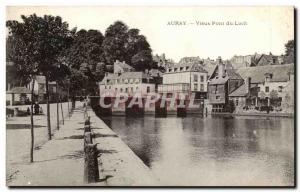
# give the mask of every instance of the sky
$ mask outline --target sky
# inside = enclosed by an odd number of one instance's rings
[[[20,20],[21,15],[29,15],[35,13],[39,16],[47,14],[60,16],[69,23],[70,28],[76,27],[79,29],[96,29],[100,31],[104,34],[107,27],[111,24],[118,20],[125,22],[130,28],[139,28],[141,34],[145,35],[152,48],[154,54],[160,54],[165,53],[167,58],[173,59],[177,63],[182,57],[193,56],[215,59],[220,56],[224,59],[229,59],[235,55],[247,55],[257,53],[271,53],[274,55],[279,55],[284,54],[284,44],[289,40],[294,38],[294,7],[282,7],[271,6],[257,7],[259,6],[247,7],[202,7],[197,6],[191,7],[157,7],[153,6],[149,7],[130,7],[86,6],[68,7],[64,6],[40,7],[25,7],[19,6],[17,7],[7,7],[6,12],[7,20]]]

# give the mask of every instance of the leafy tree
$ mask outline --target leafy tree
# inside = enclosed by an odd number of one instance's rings
[[[64,60],[71,69],[72,67],[71,74],[71,78],[81,76],[85,81],[80,83],[76,83],[73,80],[74,85],[71,85],[71,87],[76,87],[80,90],[82,89],[86,89],[87,93],[94,94],[98,87],[97,88],[96,82],[102,80],[103,77],[99,76],[97,69],[98,63],[103,63],[104,60],[102,48],[103,36],[101,32],[96,30],[80,30],[74,34],[74,39],[70,48],[65,51],[65,56]],[[70,94],[76,94],[74,91]],[[81,87],[78,85],[82,85]]]
[[[105,59],[107,63],[112,65],[116,60],[125,61],[126,61],[126,54],[125,45],[127,37],[128,26],[124,23],[120,21],[116,21],[116,22],[108,27],[105,33],[105,37],[103,43],[102,42],[102,47]]]
[[[125,45],[126,55],[126,61],[127,63],[131,63],[131,61],[132,57],[141,51],[146,50],[150,51],[151,54],[151,49],[149,44],[144,36],[139,34],[139,30],[137,29],[129,29],[127,33],[127,37],[124,47]]]
[[[294,40],[289,40],[285,45],[285,63],[294,63],[295,51],[295,45]]]
[[[289,40],[285,45],[285,53],[286,55],[290,55],[293,54],[294,56],[294,49],[295,43],[294,45],[294,40]]]
[[[7,60],[13,62],[13,65],[8,68],[7,75],[7,80],[10,81],[14,78],[18,78],[23,79],[32,80],[31,91],[31,113],[30,117],[31,123],[31,127],[30,132],[31,136],[30,149],[30,162],[33,162],[34,137],[34,125],[33,116],[34,94],[34,89],[35,77],[38,71],[38,64],[34,61],[32,57],[30,57],[33,53],[33,49],[30,43],[30,40],[26,38],[22,34],[23,27],[18,22],[12,21],[7,23],[9,30],[9,35],[7,41]]]
[[[137,54],[132,57],[132,64],[134,68],[138,71],[142,71],[146,69],[151,69],[153,65],[152,55],[150,50],[144,50],[137,53]]]
[[[14,21],[7,21],[7,26],[10,30],[10,34],[14,34],[22,37],[20,45],[27,56],[25,63],[37,64],[37,72],[45,76],[46,84],[47,117],[48,139],[51,140],[50,108],[49,101],[49,84],[48,82],[55,79],[54,73],[57,68],[58,62],[59,57],[62,51],[68,47],[72,41],[72,32],[68,28],[68,24],[65,22],[63,22],[61,17],[57,16],[46,15],[42,17],[39,17],[35,14],[34,14],[27,17],[23,15],[21,16],[22,22]]]
[[[100,79],[102,80],[104,76],[106,71],[106,67],[104,62],[99,62],[98,64],[97,62],[95,74]]]
[[[141,71],[143,66],[147,67],[152,65],[153,62],[151,53],[153,53],[148,42],[145,36],[139,34],[139,29],[129,29],[127,25],[121,21],[117,21],[108,27],[106,31],[104,40],[102,46],[103,51],[105,60],[107,64],[111,65],[117,60],[124,61],[128,64],[136,68],[136,70]],[[142,64],[133,63],[133,60],[137,61],[140,56],[145,58],[141,58]],[[146,60],[150,63],[145,64]],[[151,57],[148,57],[150,53]],[[135,57],[135,59],[132,58]]]

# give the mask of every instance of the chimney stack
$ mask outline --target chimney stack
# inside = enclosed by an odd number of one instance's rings
[[[225,75],[225,66],[222,61],[221,57],[219,56],[216,61],[216,62],[218,66],[218,74],[219,78],[223,78]]]
[[[250,93],[251,83],[251,77],[246,77],[245,80],[246,89],[246,93]]]

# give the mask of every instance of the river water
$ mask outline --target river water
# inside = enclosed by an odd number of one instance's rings
[[[146,116],[142,118],[123,117],[116,116],[103,118],[107,125],[111,127],[145,164],[150,168],[153,175],[159,179],[162,185],[215,186],[219,185],[224,186],[234,186],[257,185],[255,186],[293,185],[294,179],[294,120],[290,118],[254,117],[247,117],[243,116],[237,117],[226,116],[212,117],[190,116],[183,118],[176,117],[158,118],[151,116]]]

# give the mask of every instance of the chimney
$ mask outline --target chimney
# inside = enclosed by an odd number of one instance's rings
[[[290,72],[288,72],[289,77],[289,81],[292,81],[293,83],[294,79],[294,74],[291,70]]]
[[[221,78],[225,77],[225,66],[222,61],[221,57],[219,56],[216,61],[216,62],[218,66],[218,77]]]
[[[250,93],[251,83],[251,77],[247,77],[245,78],[246,92],[247,94]]]

